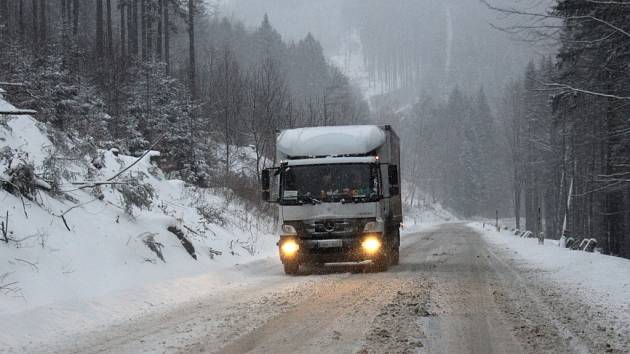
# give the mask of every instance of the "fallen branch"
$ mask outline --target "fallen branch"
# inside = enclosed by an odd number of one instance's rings
[[[166,263],[162,252],[163,244],[155,240],[155,235],[157,234],[149,233],[145,233],[140,235],[142,237],[143,241],[143,242],[151,251],[155,253],[157,257],[165,263]],[[150,262],[153,263],[155,262]]]
[[[99,198],[95,198],[95,199],[79,204],[71,207],[59,215],[55,214],[53,214],[53,216],[62,217],[62,218],[66,215],[71,211],[75,209],[86,205],[96,201],[100,199]]]
[[[180,241],[182,245],[189,254],[193,259],[197,260],[196,252],[194,247],[192,243],[186,238],[184,232],[177,228],[177,227],[172,226],[167,228],[167,230],[177,236],[177,237]]]
[[[23,242],[32,238],[38,237],[40,235],[37,233],[25,237],[21,239],[17,239],[13,238],[10,240],[18,244]]]
[[[130,165],[117,173],[114,176],[107,179],[107,183],[112,181],[130,169],[137,164],[152,151],[152,150],[164,137],[164,135],[163,135],[157,139],[139,158]]]
[[[24,109],[15,109],[17,110],[5,111],[0,111],[0,115],[14,115],[18,116],[25,115],[32,115],[37,113],[38,112],[34,110]]]
[[[6,221],[0,222],[0,231],[2,232],[3,240],[4,242],[8,244],[9,243],[9,239],[8,235],[9,231],[8,232],[9,224],[9,213],[7,210],[5,220]]]
[[[183,225],[184,228],[190,232],[196,235],[201,236],[200,234],[189,227],[185,225]]]
[[[27,86],[23,83],[18,83],[4,82],[0,82],[0,86],[18,87],[24,87]]]
[[[18,282],[14,282],[4,283],[9,275],[13,273],[5,273],[1,275],[0,276],[0,292],[7,294],[10,293],[17,293],[21,290],[18,288],[14,286],[18,284]]]
[[[604,93],[587,90],[570,86],[570,85],[559,83],[541,83],[545,86],[563,90],[567,90],[572,92],[581,93],[587,95],[596,96],[598,97],[609,98],[617,100],[630,100],[630,97]]]
[[[105,185],[125,185],[129,183],[125,182],[89,182],[85,181],[87,182],[73,182],[72,185],[76,185],[80,186],[74,189],[67,190],[63,190],[62,192],[67,193],[76,191],[90,188],[94,188]]]
[[[35,270],[38,272],[39,272],[39,269],[37,265],[29,261],[23,259],[15,258],[15,260],[20,262],[25,263],[29,265]]]
[[[214,259],[215,256],[221,256],[222,254],[222,252],[221,251],[217,251],[211,248],[209,248],[208,252],[211,259]]]
[[[0,285],[0,291],[5,292],[16,292],[19,290],[11,287],[18,284],[18,282],[12,282],[10,283]]]
[[[126,172],[137,164],[149,154],[152,150],[164,137],[164,135],[162,135],[139,157],[130,165],[120,171],[113,176],[109,178],[105,181],[93,182],[76,182],[71,184],[75,185],[79,185],[76,189],[64,191],[65,192],[70,192],[90,188],[94,188],[103,185],[124,185],[129,183],[123,182],[114,182],[114,180]]]
[[[60,214],[52,214],[53,216],[60,217],[68,231],[71,231],[71,228],[69,226],[65,217],[69,212],[75,209],[86,205],[96,201],[100,199],[101,198],[95,198],[95,199],[73,206],[68,209]]]

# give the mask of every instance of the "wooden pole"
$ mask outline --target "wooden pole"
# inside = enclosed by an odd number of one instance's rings
[[[31,110],[13,110],[11,111],[0,111],[0,115],[32,115],[37,113],[37,111]]]
[[[497,209],[496,212],[496,228],[498,233],[500,231],[499,220],[499,213]]]
[[[542,229],[542,217],[541,208],[540,207],[538,208],[537,223],[538,235],[537,235],[540,246],[544,244],[544,233]]]

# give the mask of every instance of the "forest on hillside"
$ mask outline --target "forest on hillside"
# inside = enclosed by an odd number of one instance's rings
[[[630,60],[630,1],[602,2],[582,0],[557,0],[548,12],[512,11],[512,15],[521,19],[523,25],[515,29],[520,35],[540,41],[553,41],[559,49],[557,57],[530,64],[524,71],[522,78],[506,85],[501,114],[509,140],[508,145],[511,156],[515,215],[525,217],[526,224],[521,227],[555,237],[562,235],[568,238],[595,238],[603,252],[630,258],[630,93],[628,64]],[[549,21],[561,22],[560,30],[550,30]]]
[[[518,228],[555,239],[563,236],[573,242],[594,239],[603,253],[630,257],[630,90],[628,83],[630,54],[629,1],[601,2],[582,0],[543,1],[530,6],[508,1],[483,1],[482,5],[496,14],[483,31],[472,26],[467,34],[457,29],[464,20],[456,5],[450,4],[452,28],[447,18],[425,27],[414,20],[414,14],[422,14],[421,3],[435,14],[440,13],[440,6],[433,2],[401,2],[401,6],[391,7],[376,0],[355,4],[354,13],[364,13],[356,25],[365,30],[360,34],[367,68],[376,82],[394,87],[411,87],[411,98],[396,89],[372,100],[376,120],[394,122],[403,135],[406,175],[434,199],[466,216],[515,216]],[[540,54],[531,57],[511,76],[487,80],[488,69],[500,75],[505,61],[497,61],[497,57],[511,55],[509,47],[492,47],[501,34],[536,48]],[[470,57],[427,50],[432,40],[453,46],[453,53],[470,53]],[[444,68],[422,75],[422,68],[431,62],[429,68]],[[487,54],[474,54],[484,41]],[[495,87],[485,87],[490,81]]]
[[[0,3],[0,81],[19,84],[5,86],[16,106],[38,110],[37,119],[59,131],[85,143],[86,148],[115,147],[134,154],[150,147],[163,151],[162,166],[172,175],[202,186],[232,187],[255,200],[258,181],[229,175],[233,145],[252,145],[260,163],[273,156],[273,139],[277,128],[374,122],[394,125],[403,138],[404,176],[428,195],[431,202],[440,202],[465,217],[515,216],[519,227],[551,238],[596,239],[603,252],[630,257],[630,137],[628,72],[630,37],[628,1],[548,0],[523,8],[507,0],[482,2],[470,8],[456,1],[400,1],[398,6],[386,6],[387,2],[375,0],[311,3],[298,0],[294,9],[283,0],[256,2],[230,1],[235,13],[222,13],[222,8],[193,0],[54,0],[8,0]],[[358,32],[366,72],[373,84],[389,88],[368,102],[343,72],[328,63],[324,47],[335,46],[334,33],[342,37]],[[260,16],[267,8],[282,8],[287,17],[278,24],[283,28],[300,27],[293,10],[328,16],[317,31],[326,38],[325,46],[310,33],[287,41],[273,25],[274,17]],[[255,26],[233,19],[246,13],[259,15]],[[507,43],[505,37],[538,49],[529,51]],[[407,196],[410,204],[427,202],[424,196]]]
[[[149,148],[162,151],[161,167],[171,175],[201,186],[226,187],[239,190],[246,197],[257,199],[257,181],[229,175],[233,146],[253,146],[258,159],[257,176],[268,159],[273,159],[275,133],[278,129],[309,125],[330,125],[362,122],[369,117],[369,108],[361,94],[338,69],[328,64],[320,44],[311,34],[291,43],[285,42],[266,16],[260,18],[259,26],[249,29],[238,21],[226,18],[214,8],[199,0],[32,0],[10,0],[0,2],[0,78],[14,105],[38,111],[35,117],[58,133],[64,134],[82,143],[87,151],[114,147],[125,153],[138,154]]]

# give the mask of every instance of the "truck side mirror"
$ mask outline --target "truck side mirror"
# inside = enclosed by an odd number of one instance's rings
[[[271,178],[270,173],[272,172],[268,169],[262,170],[261,177],[262,193],[261,198],[262,196],[262,201],[266,202],[270,202],[271,196]]]
[[[262,190],[265,191],[269,191],[270,189],[270,184],[271,180],[270,175],[270,170],[266,169],[262,171],[261,178]]]
[[[389,185],[392,186],[398,186],[399,184],[399,177],[398,166],[394,165],[389,165],[388,168],[388,177]]]
[[[399,195],[400,194],[400,190],[399,186],[392,186],[394,185],[390,186],[390,196],[394,197]]]

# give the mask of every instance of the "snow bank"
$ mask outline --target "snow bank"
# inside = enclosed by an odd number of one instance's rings
[[[385,132],[380,128],[376,126],[336,126],[334,127],[323,127],[305,128],[286,130],[281,133],[277,140],[278,150],[288,156],[297,157],[320,156],[336,156],[345,155],[366,154],[376,149],[384,144],[386,140]]]
[[[575,294],[583,299],[588,303],[597,304],[609,310],[605,312],[617,317],[630,326],[630,260],[621,258],[560,248],[557,241],[546,240],[544,245],[539,245],[537,239],[528,239],[515,236],[509,231],[497,232],[492,226],[487,226],[485,231],[480,223],[474,223],[469,225],[480,231],[487,241],[498,248],[510,251],[510,254],[529,268],[540,271],[543,277],[565,289],[567,294]]]
[[[273,233],[272,220],[232,197],[226,199],[222,191],[194,188],[178,180],[168,180],[159,168],[150,161],[160,153],[151,152],[114,181],[131,186],[145,186],[152,196],[150,208],[131,207],[132,214],[128,214],[121,185],[105,184],[95,189],[80,187],[106,181],[134,163],[138,158],[101,150],[96,159],[85,156],[63,156],[62,149],[55,151],[62,171],[58,187],[63,192],[55,196],[43,190],[52,188],[51,182],[42,178],[45,170],[44,161],[51,156],[53,145],[45,128],[29,116],[9,117],[6,125],[0,125],[0,151],[9,149],[13,157],[12,166],[20,162],[34,165],[40,189],[30,201],[0,189],[0,221],[4,221],[8,211],[9,243],[0,240],[0,287],[7,285],[0,293],[0,323],[13,323],[12,331],[0,330],[0,347],[28,342],[40,326],[71,326],[74,318],[86,319],[86,314],[93,313],[96,322],[116,320],[117,307],[134,307],[138,310],[126,313],[131,316],[150,307],[140,301],[144,297],[152,303],[180,303],[229,283],[229,269],[237,264],[276,255],[276,237]],[[166,229],[176,226],[194,246],[197,259],[193,259],[176,235]],[[9,161],[0,158],[0,174],[5,177]],[[121,301],[109,301],[113,294],[131,302],[124,306]],[[161,250],[162,260],[148,245]],[[0,107],[13,107],[1,99]],[[92,323],[77,322],[78,327]]]
[[[403,209],[404,223],[403,234],[408,234],[417,232],[431,226],[453,222],[460,220],[453,213],[442,206],[439,202],[435,201],[428,195],[412,184],[403,180],[403,190],[402,194],[403,200]]]

